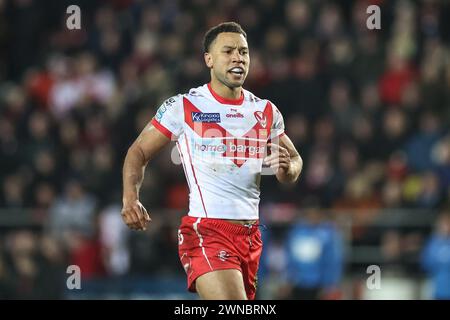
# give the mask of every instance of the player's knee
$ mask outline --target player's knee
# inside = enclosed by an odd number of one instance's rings
[[[201,299],[206,300],[247,300],[247,296],[243,290],[237,288],[233,290],[228,289],[224,288],[209,290],[210,288],[206,287],[208,288],[203,288],[203,290],[197,290],[198,293]]]
[[[207,274],[200,277],[195,281],[196,289],[201,299],[211,300],[246,300],[247,298],[242,279],[243,278],[233,275],[234,272],[230,270],[231,271],[220,271]],[[238,275],[240,276],[240,272]]]

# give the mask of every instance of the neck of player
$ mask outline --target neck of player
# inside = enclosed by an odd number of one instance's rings
[[[211,87],[216,94],[223,98],[235,100],[239,99],[241,97],[242,87],[238,86],[240,87],[231,88],[223,84],[219,81],[218,80],[213,78],[211,81]]]

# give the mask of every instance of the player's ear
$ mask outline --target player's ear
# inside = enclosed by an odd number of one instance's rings
[[[208,68],[212,68],[213,66],[212,56],[209,52],[205,52],[204,55],[205,62],[208,67]]]

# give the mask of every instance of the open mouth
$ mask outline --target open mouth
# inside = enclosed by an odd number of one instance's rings
[[[244,69],[240,67],[235,67],[231,69],[230,68],[229,72],[235,75],[236,75],[240,76],[244,74]]]

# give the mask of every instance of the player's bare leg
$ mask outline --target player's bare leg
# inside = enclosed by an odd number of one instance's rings
[[[196,289],[201,299],[208,300],[247,300],[247,298],[244,286],[243,279],[241,272],[235,269],[229,269],[225,270],[218,270],[207,273],[201,276],[196,279]]]

